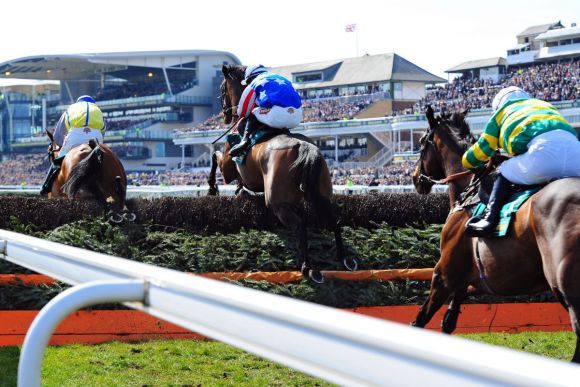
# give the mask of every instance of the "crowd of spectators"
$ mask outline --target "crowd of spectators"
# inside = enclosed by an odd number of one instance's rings
[[[303,101],[303,122],[321,122],[343,120],[353,120],[359,112],[363,110],[371,104],[372,100],[370,99],[352,103],[342,101],[341,98],[333,99],[307,100]],[[210,117],[194,127],[176,130],[179,132],[206,131],[211,130],[224,130],[228,127],[223,121],[223,114],[219,113]]]
[[[372,102],[370,99],[353,103],[344,102],[339,98],[337,99],[311,100],[305,100],[303,103],[303,122],[320,122],[344,120],[350,120],[355,118],[358,113],[368,107]]]
[[[33,185],[39,185],[43,182],[49,167],[48,158],[43,154],[25,154],[23,155],[16,155],[7,160],[0,162],[0,185],[18,185],[22,186]]]
[[[400,163],[394,163],[382,168],[377,168],[373,167],[346,169],[338,167],[331,168],[332,183],[336,185],[405,185],[412,184],[411,176],[414,168],[414,162],[405,161]],[[151,172],[134,172],[127,175],[129,184],[140,186],[147,185],[177,185],[202,186],[207,185],[207,181],[209,174],[209,170],[199,169],[201,170],[183,171]]]
[[[502,88],[509,86],[519,86],[533,97],[548,101],[576,100],[580,98],[580,60],[570,62],[538,65],[525,68],[515,69],[508,74],[498,83],[494,83],[490,80],[481,80],[477,78],[460,77],[447,84],[428,91],[426,97],[417,102],[412,108],[405,109],[397,112],[397,114],[418,114],[424,112],[428,104],[438,111],[452,111],[467,108],[471,110],[489,108],[496,93]]]
[[[413,162],[406,161],[399,163],[394,163],[382,168],[361,168],[347,169],[339,167],[332,167],[331,172],[333,185],[403,185],[412,184],[411,176],[414,166]],[[6,161],[0,162],[0,185],[40,185],[44,180],[49,165],[45,156],[38,154],[29,154],[25,155],[17,155]],[[209,173],[206,161],[187,171],[155,171],[131,172],[127,174],[128,184],[138,186],[151,185],[174,186],[172,185],[206,186]]]
[[[380,168],[374,167],[346,169],[338,167],[331,168],[332,180],[334,185],[364,185],[368,186],[379,185],[407,185],[412,184],[412,174],[414,169],[415,163],[410,161],[404,161],[399,163],[393,163],[385,167]]]

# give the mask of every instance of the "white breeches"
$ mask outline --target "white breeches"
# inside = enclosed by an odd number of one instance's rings
[[[98,143],[103,143],[103,136],[100,130],[87,128],[74,128],[69,131],[67,136],[65,137],[63,145],[59,153],[59,157],[66,155],[70,150],[80,145],[87,143],[91,139],[97,139]]]
[[[278,106],[274,106],[269,109],[258,107],[254,108],[252,112],[259,121],[273,128],[284,129],[290,129],[299,125],[302,120],[303,113],[301,108],[296,109],[291,107],[286,108]]]
[[[564,130],[555,130],[540,135],[533,139],[528,145],[528,152],[513,157],[501,164],[500,169],[501,174],[512,183],[523,185],[532,185],[546,183],[552,180],[568,177],[575,177],[580,176],[580,142],[576,136]]]

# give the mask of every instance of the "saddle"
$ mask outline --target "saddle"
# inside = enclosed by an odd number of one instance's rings
[[[248,147],[244,150],[240,156],[236,157],[232,157],[234,162],[239,165],[243,165],[253,146],[257,144],[268,140],[279,135],[283,134],[287,134],[290,132],[287,130],[273,129],[267,126],[263,125],[253,134],[250,140]],[[232,132],[226,136],[226,140],[229,144],[230,148],[236,145],[241,141],[242,137],[238,132]]]
[[[457,204],[452,210],[452,212],[460,210],[468,210],[471,216],[479,216],[485,213],[490,194],[493,186],[494,177],[496,172],[480,179],[474,178],[473,182],[461,193],[460,198]],[[513,216],[522,205],[534,194],[543,188],[547,184],[527,186],[512,184],[509,197],[503,205],[500,214],[500,219],[493,235],[495,237],[502,237],[506,236],[512,222]]]

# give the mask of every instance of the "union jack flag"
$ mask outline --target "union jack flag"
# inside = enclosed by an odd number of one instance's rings
[[[346,25],[345,31],[348,32],[355,32],[356,28],[356,23],[352,24],[350,24]]]

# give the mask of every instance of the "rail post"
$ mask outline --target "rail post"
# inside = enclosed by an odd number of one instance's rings
[[[26,335],[19,360],[18,373],[18,387],[40,387],[41,371],[43,354],[52,334],[63,319],[73,312],[85,307],[97,304],[104,303],[137,301],[145,302],[146,294],[146,282],[142,280],[106,280],[91,282],[73,287],[63,292],[49,302],[40,312],[34,320]]]

